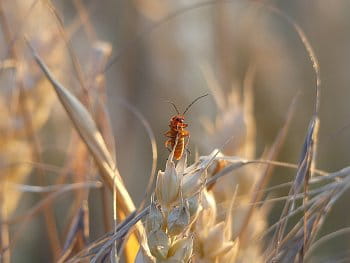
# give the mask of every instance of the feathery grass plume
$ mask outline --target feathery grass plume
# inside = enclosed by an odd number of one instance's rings
[[[220,86],[210,67],[204,63],[201,66],[202,71],[217,107],[218,112],[214,122],[204,119],[203,124],[207,135],[205,140],[200,141],[203,148],[208,149],[213,148],[223,143],[223,139],[235,136],[233,140],[225,146],[222,154],[240,156],[243,158],[255,159],[255,121],[253,113],[253,84],[255,73],[255,66],[249,66],[243,82],[243,94],[239,93],[238,89],[235,85],[229,94],[225,94],[224,90]],[[255,166],[248,166],[219,180],[212,186],[208,192],[214,199],[216,204],[228,204],[232,197],[235,188],[239,185],[239,192],[244,196],[239,199],[240,206],[233,211],[233,218],[231,230],[233,236],[237,236],[247,223],[245,237],[239,244],[240,248],[237,252],[237,258],[241,261],[258,261],[261,256],[261,245],[256,242],[251,242],[252,239],[263,232],[267,224],[266,217],[267,212],[265,207],[255,207],[250,223],[245,222],[250,208],[249,204],[253,195],[254,186],[262,176],[262,169]],[[219,159],[211,169],[212,174],[215,175],[228,165],[227,161]],[[218,219],[214,216],[213,220],[224,220],[219,216],[225,213],[218,213]],[[227,211],[228,207],[224,205],[220,208]]]
[[[232,219],[231,215],[233,202],[236,196],[234,196],[230,206],[226,213],[226,217],[224,221],[218,221],[218,216],[217,205],[213,193],[204,189],[202,193],[202,198],[201,202],[202,210],[200,211],[197,219],[193,226],[195,234],[194,261],[195,262],[236,262],[237,255],[239,248],[239,242],[238,238],[233,238],[231,229],[232,225]]]

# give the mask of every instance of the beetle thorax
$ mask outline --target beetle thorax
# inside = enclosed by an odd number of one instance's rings
[[[185,117],[182,115],[177,115],[173,117],[172,118],[170,122],[170,125],[169,126],[176,129],[177,128],[184,128],[188,126],[185,122],[184,123]]]

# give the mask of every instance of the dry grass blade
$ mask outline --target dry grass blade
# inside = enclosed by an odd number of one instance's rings
[[[148,196],[151,190],[152,185],[154,181],[154,177],[156,173],[156,169],[158,157],[156,139],[153,131],[149,123],[139,110],[137,110],[134,106],[129,103],[125,101],[119,101],[138,118],[146,130],[148,136],[150,140],[152,151],[152,163],[150,176],[149,181],[146,188],[145,195],[141,204],[137,211],[139,211],[143,209]]]
[[[125,199],[121,205],[125,210],[126,214],[132,212],[135,208],[130,196],[125,188],[112,157],[108,151],[102,136],[98,130],[94,121],[89,113],[83,105],[79,102],[77,98],[61,85],[53,76],[45,64],[33,49],[33,56],[40,67],[53,86],[57,94],[60,101],[65,109],[76,129],[89,149],[102,173],[103,178],[112,191],[114,184],[114,176],[117,177],[115,185],[118,191],[124,199]]]
[[[312,120],[305,139],[302,152],[298,170],[297,173],[293,187],[293,195],[297,194],[300,190],[302,186],[303,182],[307,181],[308,182],[310,178],[310,170],[313,158],[315,141],[316,139],[315,137],[317,133],[318,127],[318,118],[315,116]]]
[[[299,230],[295,235],[287,244],[283,249],[283,251],[277,256],[272,260],[276,260],[279,262],[295,262],[296,258],[303,246],[304,234],[304,229],[299,229]],[[307,234],[310,235],[313,228],[314,224],[317,220],[317,216],[315,215],[308,220],[307,229],[308,230]]]
[[[266,236],[274,229],[279,226],[281,221],[291,217],[304,210],[308,207],[313,206],[313,208],[308,211],[315,210],[319,206],[318,203],[326,197],[332,196],[332,204],[350,187],[349,183],[350,184],[348,176],[350,175],[349,167],[340,170],[336,172],[320,177],[320,179],[336,179],[336,182],[328,184],[321,188],[311,191],[310,194],[319,194],[308,200],[308,202],[297,208],[293,211],[268,228],[261,236],[261,238]],[[304,193],[301,193],[296,196],[296,198],[303,198]],[[341,181],[338,179],[340,178],[344,179]],[[313,180],[318,182],[321,180]],[[286,198],[290,198],[289,194]],[[313,179],[318,179],[317,177]],[[336,193],[336,195],[333,194]]]
[[[67,185],[52,193],[48,194],[46,198],[38,202],[35,206],[30,209],[23,215],[18,216],[9,220],[1,222],[1,224],[15,224],[22,223],[16,227],[16,231],[14,234],[10,244],[8,248],[2,249],[5,251],[10,248],[13,247],[23,232],[24,228],[34,216],[38,212],[47,207],[57,198],[68,192],[77,190],[82,188],[101,187],[100,181],[95,183],[79,183]]]
[[[332,187],[325,188],[319,195],[314,197],[309,201],[307,203],[310,208],[306,208],[305,204],[288,215],[288,217],[302,207],[305,212],[303,218],[298,222],[290,232],[280,243],[280,248],[279,253],[268,257],[268,261],[279,260],[283,260],[280,262],[293,262],[296,260],[303,261],[308,248],[314,238],[321,227],[327,214],[336,201],[350,188],[350,179],[347,177],[342,181],[335,182]],[[342,170],[333,174],[343,174]],[[307,246],[305,246],[305,235],[307,238]],[[312,200],[314,204],[310,204]]]
[[[55,17],[58,24],[58,28],[61,35],[66,45],[74,66],[74,69],[78,78],[78,80],[84,92],[88,92],[87,91],[85,83],[85,78],[79,62],[71,46],[70,41],[64,29],[64,25],[62,20],[59,15],[56,9],[51,2],[51,1],[46,0],[45,2],[48,8],[48,9],[53,15]]]
[[[287,225],[288,218],[284,216],[291,213],[294,209],[294,202],[295,196],[299,193],[302,186],[304,183],[304,198],[303,203],[305,204],[307,201],[307,194],[308,188],[311,172],[311,168],[313,160],[315,139],[315,135],[317,131],[318,123],[318,119],[316,115],[311,121],[309,129],[305,139],[303,149],[301,155],[301,159],[294,183],[293,184],[289,193],[290,198],[286,202],[285,206],[281,215],[281,219],[285,217],[285,219],[281,220],[277,229],[274,238],[275,255],[279,253],[279,244],[283,237],[285,229]],[[304,217],[305,223],[304,225],[306,229],[307,216]],[[307,237],[305,234],[305,244],[306,246]]]
[[[293,196],[299,192],[302,185],[304,185],[304,198],[303,203],[306,203],[308,198],[307,195],[309,182],[311,174],[310,170],[311,170],[313,164],[318,130],[319,124],[318,115],[320,100],[320,87],[321,83],[319,63],[311,45],[302,29],[289,17],[278,9],[272,6],[268,6],[271,11],[278,15],[294,28],[295,31],[302,42],[307,52],[312,64],[316,77],[315,94],[314,115],[311,119],[307,135],[305,139],[298,171],[296,177],[295,181],[290,191],[291,200],[287,200],[281,216],[281,218],[292,211],[294,207]],[[272,250],[274,251],[275,255],[279,253],[279,243],[281,242],[287,223],[287,216],[286,219],[281,221],[275,234],[273,243],[272,244]],[[303,258],[304,248],[305,250],[309,238],[306,234],[307,230],[308,215],[305,213],[304,222],[304,243],[302,249],[298,252],[301,252],[300,257]]]
[[[277,254],[275,250],[270,254],[266,257],[266,262],[294,262],[298,254],[303,249],[304,237],[305,226],[303,216],[298,222],[289,232],[279,244],[279,249]],[[308,209],[308,213],[313,214],[312,216],[308,217],[308,223],[306,228],[308,232],[306,233],[310,236],[312,230],[316,229],[311,226],[315,223],[316,217],[320,215],[318,214],[329,200],[329,192],[327,192],[310,200],[307,204],[302,205],[295,210],[279,221],[280,222],[295,215],[297,213],[302,212]],[[278,222],[269,228],[268,232],[274,227],[278,226]],[[310,221],[312,223],[310,226]],[[287,261],[284,260],[287,259]]]
[[[295,22],[286,14],[277,8],[269,5],[266,6],[273,12],[285,20],[288,24],[292,26],[295,31],[303,44],[305,49],[312,64],[312,66],[314,70],[316,79],[315,92],[315,98],[314,111],[316,115],[318,115],[320,103],[320,93],[321,79],[320,68],[319,63],[311,44],[310,43],[304,32],[299,25]]]
[[[117,191],[117,201],[118,205],[127,216],[135,210],[135,206],[124,184],[116,166],[108,150],[101,134],[98,130],[94,121],[89,113],[83,105],[66,89],[54,78],[45,64],[32,48],[33,55],[36,61],[51,83],[55,90],[60,101],[65,109],[76,129],[87,146],[87,147],[94,158],[104,180],[112,191],[115,187]],[[141,224],[137,224],[136,227],[138,231],[137,233],[140,241],[142,236],[143,228]]]
[[[95,260],[98,260],[100,256],[108,252],[112,245],[113,246],[115,241],[121,240],[122,237],[126,235],[131,228],[140,220],[147,215],[149,211],[149,207],[145,207],[141,212],[137,214],[133,213],[128,216],[123,222],[119,224],[115,233],[109,233],[100,239],[94,242],[89,246],[68,261],[70,263],[77,262],[81,262],[82,259],[94,255]]]
[[[136,116],[144,127],[145,128],[151,144],[152,154],[152,163],[150,175],[145,191],[144,197],[140,205],[137,209],[137,213],[141,211],[144,207],[149,196],[151,192],[152,185],[153,185],[156,173],[156,169],[158,157],[156,139],[153,131],[149,123],[139,110],[131,104],[121,99],[120,103],[124,106]],[[135,252],[139,249],[135,249],[136,245],[133,240],[135,239],[133,235],[125,237],[123,242],[121,242],[120,247],[124,248],[126,260],[128,263],[131,259],[136,257]],[[126,217],[121,217],[122,220]],[[127,245],[125,248],[125,244]],[[116,224],[115,227],[116,230]]]
[[[338,188],[327,192],[320,195],[317,199],[315,204],[307,210],[307,211],[304,215],[304,219],[299,221],[299,223],[295,226],[291,232],[298,232],[294,234],[288,234],[281,243],[281,247],[282,247],[280,255],[283,259],[282,263],[283,262],[294,262],[297,260],[303,262],[305,253],[307,249],[305,245],[305,236],[307,236],[307,240],[311,243],[316,234],[321,227],[325,217],[330,208],[334,203],[342,194],[347,187],[346,185],[340,184]]]
[[[350,233],[350,227],[346,227],[336,231],[323,236],[315,242],[313,244],[309,249],[306,255],[305,254],[305,259],[309,258],[312,254],[318,247],[331,240],[341,235],[348,234]]]
[[[102,186],[101,182],[92,182],[88,183],[80,183],[68,184],[62,187],[61,187],[52,193],[51,193],[44,199],[40,201],[23,215],[20,215],[8,220],[0,223],[5,224],[16,224],[21,222],[24,221],[23,224],[34,216],[35,214],[46,206],[47,206],[52,202],[58,197],[67,192],[74,191],[80,189],[93,188],[97,188]]]
[[[19,184],[9,183],[10,186],[12,186],[19,191],[25,192],[38,193],[50,192],[57,191],[66,187],[68,188],[73,187],[99,187],[103,185],[98,181],[96,182],[74,183],[72,184],[58,184],[46,186],[35,186],[31,185]]]
[[[63,248],[62,254],[58,261],[59,262],[64,262],[70,254],[71,254],[74,247],[78,241],[79,237],[83,242],[85,246],[87,242],[87,237],[85,232],[86,226],[88,224],[87,220],[88,216],[88,212],[87,205],[83,205],[77,212],[71,224],[70,229],[67,235],[66,241]]]

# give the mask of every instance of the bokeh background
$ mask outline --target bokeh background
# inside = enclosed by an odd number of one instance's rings
[[[214,76],[220,89],[227,94],[234,90],[241,94],[247,72],[253,67],[255,71],[253,86],[254,116],[256,123],[256,157],[260,156],[272,143],[284,122],[292,99],[299,93],[296,109],[289,132],[278,160],[293,163],[298,162],[303,141],[315,102],[315,73],[305,48],[293,27],[267,6],[274,6],[295,21],[306,34],[318,58],[321,71],[320,133],[317,154],[317,168],[327,171],[335,171],[350,165],[350,109],[349,105],[350,63],[350,2],[346,0],[262,1],[234,0],[230,1],[116,0],[83,0],[65,1],[10,0],[2,2],[0,53],[2,63],[1,80],[1,149],[0,164],[4,165],[10,160],[39,162],[62,168],[69,161],[82,157],[69,154],[77,139],[65,114],[49,85],[43,78],[23,40],[26,36],[60,81],[84,101],[84,85],[92,90],[92,97],[97,98],[96,117],[99,112],[108,111],[112,132],[107,140],[111,150],[114,146],[119,171],[137,205],[142,201],[151,170],[152,156],[150,140],[142,123],[124,104],[130,105],[141,113],[152,128],[158,145],[158,169],[163,168],[168,152],[164,146],[164,134],[174,110],[166,100],[171,100],[182,110],[195,98],[211,91],[208,86],[208,72]],[[11,262],[48,262],[53,260],[46,234],[42,213],[34,215],[20,231],[12,252]],[[209,154],[203,122],[214,119],[218,110],[212,95],[193,105],[186,117],[191,135],[190,148],[192,161],[196,154]],[[350,218],[347,201],[350,196],[346,194],[333,208],[320,234],[329,233],[348,225]],[[20,166],[22,175],[13,182],[35,185],[58,183],[61,175],[72,176],[69,172],[41,172]],[[100,190],[91,190],[90,201],[94,204],[90,208],[90,237],[93,241],[104,233],[102,214],[99,203],[103,195]],[[15,194],[18,189],[8,194],[8,199],[20,199],[3,218],[10,218],[23,215],[44,197],[38,193]],[[68,193],[51,204],[59,228],[63,233],[67,232],[65,216],[74,197],[73,193]],[[316,255],[325,260],[349,250],[349,237],[344,235],[318,250]],[[33,123],[29,136],[26,122],[17,116],[20,89],[24,89],[30,99],[28,108],[36,113],[30,116]],[[286,169],[277,169],[270,184],[277,184],[291,180],[295,173]],[[278,203],[272,209],[268,220],[276,220],[281,207]],[[3,169],[3,178],[9,178],[18,171]],[[19,223],[15,222],[9,226],[9,233],[17,232]],[[41,146],[35,150],[27,141],[28,136]],[[235,141],[235,133],[217,140],[217,148],[232,135]],[[16,56],[22,62],[18,65],[9,59]],[[85,169],[86,174],[96,175],[95,169]],[[73,66],[77,61],[81,67],[81,73]],[[275,191],[276,196],[284,195],[285,191]]]

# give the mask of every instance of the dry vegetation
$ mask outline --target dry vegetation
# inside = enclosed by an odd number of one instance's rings
[[[349,256],[346,250],[338,254],[320,255],[319,248],[347,234],[350,229],[346,226],[328,234],[319,234],[333,207],[348,191],[350,184],[350,168],[345,166],[334,173],[318,169],[316,163],[318,150],[323,88],[317,55],[303,30],[284,12],[271,5],[246,1],[207,1],[185,6],[162,0],[134,0],[130,6],[119,2],[122,11],[120,21],[125,21],[124,29],[120,29],[117,52],[112,52],[112,44],[99,39],[98,29],[103,28],[94,21],[99,2],[75,0],[68,4],[48,1],[7,0],[0,3],[1,46],[0,147],[1,182],[0,215],[1,262],[261,262],[325,262],[331,258],[336,262],[348,262]],[[251,43],[245,48],[233,48],[236,36],[253,29],[255,16],[269,15],[267,24],[283,23],[303,51],[303,55],[313,92],[304,114],[297,110],[300,95],[289,93],[289,110],[282,114],[284,121],[272,142],[258,142],[259,132],[255,118],[257,79],[264,79],[264,67],[276,68],[266,64],[266,56],[274,63],[280,59],[278,53],[293,58],[293,50],[287,52],[280,42],[268,50],[260,43]],[[194,106],[185,120],[198,129],[191,130],[188,149],[178,161],[173,158],[174,152],[167,153],[163,142],[171,112],[163,113],[170,106],[163,102],[165,97],[183,106],[204,91],[211,95]],[[208,9],[213,12],[211,37],[217,37],[214,48],[217,53],[213,63],[203,57],[200,47],[194,55],[189,38],[210,39],[207,29],[193,31],[193,24],[183,32],[172,23],[165,33],[163,26],[170,23],[207,15]],[[150,84],[192,85],[187,74],[193,59],[201,76],[201,88],[178,89],[174,86],[167,92],[150,88]],[[284,162],[279,157],[288,140],[299,147],[297,163],[294,156]],[[239,69],[226,57],[239,50],[246,54],[245,66]],[[296,122],[305,118],[309,120],[301,140],[289,131]],[[228,6],[238,18],[242,32],[234,32]],[[188,40],[180,52],[173,46]],[[116,76],[107,82],[107,73],[113,70]],[[270,126],[271,116],[265,114],[266,126]],[[137,59],[143,49],[144,60]],[[62,19],[66,7],[68,19]],[[154,37],[152,45],[145,40]],[[272,95],[278,101],[280,93]],[[135,102],[134,92],[140,94]],[[253,31],[244,36],[254,36]],[[331,214],[337,218],[345,215]],[[148,25],[142,28],[137,23]]]

